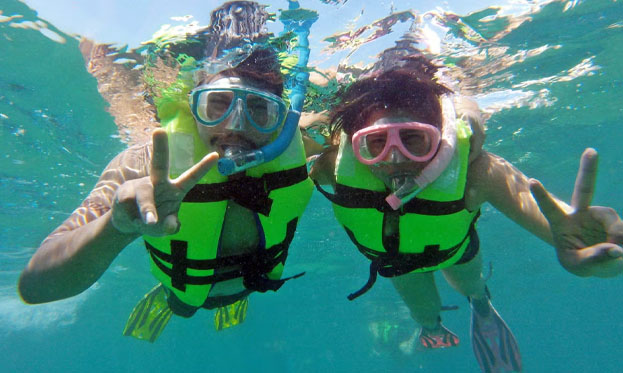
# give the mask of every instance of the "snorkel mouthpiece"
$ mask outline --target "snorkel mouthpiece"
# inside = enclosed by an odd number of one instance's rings
[[[257,150],[249,151],[234,150],[231,148],[226,149],[224,157],[219,159],[217,164],[218,170],[222,175],[227,176],[231,175],[273,160],[285,151],[291,142],[298,127],[300,113],[290,110],[287,115],[284,125],[278,137],[272,142]]]
[[[417,183],[415,177],[407,175],[403,175],[392,178],[391,182],[393,193],[386,197],[386,202],[391,206],[393,210],[397,210],[404,204],[416,196],[418,192],[422,190]]]
[[[222,175],[228,176],[244,170],[248,168],[256,166],[264,162],[264,156],[261,150],[250,151],[246,152],[240,151],[233,151],[230,149],[225,150],[224,158],[219,159],[217,164],[218,170]]]

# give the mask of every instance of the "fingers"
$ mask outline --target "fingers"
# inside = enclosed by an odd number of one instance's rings
[[[576,250],[577,259],[578,263],[591,264],[619,257],[623,254],[623,248],[617,245],[609,243],[600,243],[595,245],[587,247],[582,249]]]
[[[209,171],[214,164],[219,158],[218,153],[212,152],[204,157],[204,158],[173,181],[171,182],[186,193]]]
[[[150,174],[152,183],[155,185],[162,183],[168,179],[169,167],[169,160],[168,137],[166,131],[162,129],[157,129],[152,133],[153,153],[151,159],[151,170]]]
[[[143,183],[136,186],[136,204],[142,220],[144,224],[152,225],[158,223],[158,218],[154,194],[153,186],[147,183]]]
[[[601,226],[607,232],[609,237],[612,236],[613,241],[609,242],[623,243],[623,222],[617,213],[613,208],[601,206],[590,206],[588,210],[590,218]]]
[[[594,149],[588,147],[582,155],[573,193],[571,201],[571,205],[575,211],[589,208],[592,199],[597,175],[598,155]]]
[[[605,243],[601,243],[575,251],[574,256],[577,256],[572,260],[574,269],[573,272],[584,276],[611,277],[619,275],[623,272],[623,248],[617,245]]]
[[[623,244],[623,222],[616,213],[612,209],[613,213],[610,216],[610,220],[613,220],[613,222],[607,225],[607,229],[608,239],[609,242],[619,244]]]
[[[562,207],[558,205],[556,201],[538,180],[534,179],[530,179],[529,184],[530,190],[538,205],[541,211],[546,218],[550,223],[554,221],[558,221],[564,218],[565,212]]]
[[[178,232],[180,228],[180,223],[178,219],[177,215],[168,215],[164,220],[163,225],[163,229],[165,233],[165,234],[169,235],[174,234]]]

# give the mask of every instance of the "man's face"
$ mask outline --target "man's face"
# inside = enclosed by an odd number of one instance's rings
[[[201,100],[196,109],[209,124],[203,124],[197,121],[197,126],[200,137],[209,149],[218,152],[220,156],[227,156],[228,151],[232,153],[245,152],[258,149],[270,143],[274,137],[276,131],[267,132],[266,128],[273,123],[281,124],[284,108],[277,103],[277,97],[242,79],[235,77],[222,77],[203,87],[212,90],[201,95]],[[273,96],[270,100],[261,95]]]

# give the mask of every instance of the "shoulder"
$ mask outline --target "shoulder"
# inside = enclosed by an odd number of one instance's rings
[[[472,131],[472,135],[470,139],[470,154],[469,158],[470,162],[474,161],[480,155],[486,136],[485,120],[477,103],[473,98],[460,95],[454,95],[453,101],[457,117],[466,121],[470,126]]]

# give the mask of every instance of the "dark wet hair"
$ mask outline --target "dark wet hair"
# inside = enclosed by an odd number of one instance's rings
[[[439,97],[452,91],[436,81],[435,75],[439,68],[422,55],[404,57],[400,65],[389,70],[369,74],[364,78],[353,83],[340,92],[340,103],[332,110],[330,119],[331,125],[330,131],[334,140],[338,140],[340,130],[344,130],[349,136],[363,128],[366,120],[371,113],[379,109],[404,110],[411,112],[422,122],[440,126],[443,120]]]
[[[245,59],[235,67],[224,70],[206,80],[206,82],[212,82],[223,77],[238,77],[242,79],[249,80],[253,85],[266,90],[281,97],[283,90],[283,78],[280,69],[280,64],[276,52],[272,49],[266,48],[264,49],[256,49]]]

